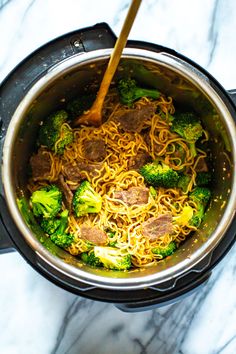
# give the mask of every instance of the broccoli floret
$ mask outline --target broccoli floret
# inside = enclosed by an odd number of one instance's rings
[[[172,218],[178,225],[184,226],[188,225],[193,216],[194,212],[192,207],[188,205],[186,206],[184,206],[180,214]]]
[[[163,247],[158,247],[152,248],[152,253],[160,256],[163,258],[164,258],[173,254],[175,251],[177,247],[176,248],[176,243],[173,241],[171,241],[168,245],[162,248]]]
[[[186,157],[186,152],[182,146],[180,144],[176,143],[175,146],[175,151],[173,156],[176,158],[179,158],[182,162],[185,161]]]
[[[90,109],[92,105],[95,100],[96,96],[96,94],[90,94],[86,95],[82,95],[79,97],[69,102],[66,108],[70,115],[72,119],[73,119],[82,115],[84,112],[85,111]]]
[[[140,172],[140,173],[144,178],[147,183],[154,186],[155,187],[163,187],[168,188],[177,187],[179,177],[178,173],[171,168],[163,162],[161,161],[156,160],[156,161],[147,164],[141,167]]]
[[[197,140],[201,137],[203,133],[203,129],[200,121],[194,114],[190,112],[185,112],[187,113],[183,113],[177,114],[172,122],[171,130],[177,133],[189,143],[191,153],[194,158],[197,154],[195,144]]]
[[[202,221],[203,217],[204,216],[206,207],[209,202],[211,197],[211,193],[209,189],[205,187],[197,187],[189,194],[189,198],[193,201],[194,201],[197,207],[196,213],[195,211],[190,221],[190,224],[196,227],[199,227]]]
[[[62,248],[67,248],[71,245],[74,240],[74,236],[71,234],[63,234],[55,233],[50,236],[50,237],[52,241],[53,242],[58,246]]]
[[[150,186],[149,191],[152,197],[155,198],[156,198],[157,194],[157,193],[156,189],[152,186]]]
[[[164,113],[160,108],[158,111],[158,115],[164,120],[171,121],[175,118],[168,112],[166,112]]]
[[[62,193],[58,187],[54,185],[49,185],[47,186],[42,188],[34,192],[31,196],[30,201],[32,206],[33,214],[37,217],[42,217],[47,219],[49,218],[53,218],[58,214],[61,209],[62,203]]]
[[[189,175],[181,175],[178,181],[178,185],[177,186],[182,189],[184,193],[186,193],[190,182],[191,180],[191,176]]]
[[[117,241],[112,239],[115,237],[116,233],[112,231],[108,231],[105,233],[107,233],[109,240],[108,246],[111,247],[116,247],[117,245]]]
[[[191,225],[197,228],[199,227],[202,221],[202,219],[204,215],[204,210],[205,209],[201,208],[195,213],[194,214],[194,215],[191,220],[190,222],[190,226]]]
[[[87,264],[95,267],[102,267],[103,265],[100,261],[98,257],[95,256],[94,251],[91,251],[87,253],[85,252],[84,251],[81,255],[81,259]]]
[[[100,212],[102,205],[102,199],[100,195],[94,191],[94,190],[88,181],[83,181],[77,189],[74,195],[73,200],[73,206],[76,216],[79,217],[85,215],[89,213],[96,213]]]
[[[21,197],[23,198],[17,199],[17,203],[18,207],[21,212],[24,219],[28,226],[30,226],[36,224],[38,224],[37,223],[31,210],[29,207],[28,201],[27,201],[25,197]]]
[[[211,190],[210,192],[209,188],[203,187],[197,187],[189,194],[189,198],[193,200],[196,204],[201,204],[205,207],[206,207],[209,201],[211,196]]]
[[[131,256],[121,249],[109,247],[96,246],[94,247],[94,251],[95,257],[97,257],[98,258],[105,268],[107,268],[115,270],[125,270],[130,268],[131,266]]]
[[[69,125],[63,125],[60,130],[60,135],[57,141],[56,140],[54,151],[58,154],[63,154],[64,152],[65,147],[69,144],[73,142],[73,133],[70,127],[67,126]]]
[[[54,233],[56,231],[60,224],[60,220],[58,219],[43,219],[40,224],[40,225],[44,232],[50,235]]]
[[[74,240],[74,236],[71,234],[66,233],[66,229],[68,225],[68,214],[69,214],[68,210],[65,210],[61,213],[59,221],[60,223],[58,227],[55,232],[51,235],[50,236],[51,240],[58,246],[64,248],[66,248],[70,246]]]
[[[52,114],[48,117],[40,128],[38,141],[39,145],[42,145],[47,147],[51,150],[59,154],[63,154],[65,146],[73,141],[73,134],[72,130],[68,126],[63,124],[68,120],[68,116],[67,111],[61,110]]]
[[[136,100],[142,97],[147,97],[151,98],[156,99],[160,96],[160,92],[155,89],[147,89],[139,87],[137,85],[136,81],[132,79],[128,78],[129,79],[121,79],[118,84],[118,89],[121,103],[122,103],[129,106]]]
[[[211,183],[212,177],[212,176],[210,172],[198,172],[196,178],[196,182],[197,186],[205,186],[209,185],[210,181]]]

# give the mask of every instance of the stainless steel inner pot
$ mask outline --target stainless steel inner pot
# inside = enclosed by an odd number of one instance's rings
[[[86,89],[91,90],[97,90],[109,57],[111,50],[104,49],[76,55],[56,65],[35,83],[25,96],[16,110],[12,118],[7,132],[3,149],[3,156],[2,177],[7,203],[14,221],[25,240],[36,253],[38,257],[42,259],[61,274],[74,280],[102,288],[127,290],[144,288],[149,286],[172,282],[172,286],[181,277],[190,271],[199,272],[210,263],[211,253],[224,236],[235,214],[236,198],[236,184],[235,169],[236,155],[235,146],[236,138],[235,123],[222,97],[214,87],[209,79],[194,67],[182,60],[163,52],[158,53],[142,49],[126,48],[114,79],[131,75],[144,85],[155,87],[168,96],[173,97],[175,105],[195,110],[200,116],[210,134],[210,153],[214,177],[213,186],[213,198],[201,228],[179,248],[173,256],[161,261],[157,265],[132,271],[124,272],[90,268],[79,260],[56,246],[36,227],[29,227],[20,213],[15,199],[20,196],[29,196],[26,187],[29,159],[34,149],[40,122],[50,113],[62,105],[64,101],[76,97]]]

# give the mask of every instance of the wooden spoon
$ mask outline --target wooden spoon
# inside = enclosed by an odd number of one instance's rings
[[[140,5],[142,0],[132,0],[131,4],[121,31],[111,55],[110,59],[98,92],[95,100],[90,110],[86,111],[83,115],[76,118],[73,123],[74,126],[77,126],[81,124],[99,126],[102,124],[102,109],[105,97],[108,91],[111,82],[118,65],[123,49],[126,44],[128,36]]]

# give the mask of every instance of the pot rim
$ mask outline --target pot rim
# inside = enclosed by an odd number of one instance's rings
[[[111,53],[112,49],[101,49],[90,52],[77,54],[61,62],[48,70],[48,72],[35,83],[24,97],[13,115],[8,127],[4,143],[3,150],[2,178],[6,200],[9,209],[12,217],[21,234],[29,245],[36,253],[38,257],[62,274],[81,282],[106,289],[128,290],[148,287],[173,280],[173,286],[179,278],[190,271],[194,271],[194,267],[213,251],[220,241],[234,218],[236,207],[236,172],[233,173],[233,180],[231,193],[225,210],[220,222],[214,231],[205,243],[192,255],[172,267],[144,277],[140,276],[133,278],[113,278],[100,276],[93,273],[89,273],[72,265],[66,263],[48,251],[37,239],[25,223],[17,205],[13,185],[11,173],[11,159],[13,148],[13,144],[18,133],[22,120],[30,105],[36,98],[51,83],[62,75],[80,65],[92,63],[99,60],[108,59]],[[225,119],[225,123],[232,143],[233,149],[232,153],[234,162],[236,161],[236,151],[232,141],[236,141],[236,130],[234,121],[230,112],[217,92],[213,89],[207,76],[188,63],[183,60],[165,52],[153,52],[148,50],[133,48],[125,48],[123,52],[122,58],[127,58],[143,60],[147,60],[156,64],[159,63],[165,67],[170,68],[183,76],[197,87],[208,96]]]

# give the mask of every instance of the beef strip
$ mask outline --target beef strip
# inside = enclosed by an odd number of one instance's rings
[[[95,244],[96,245],[105,245],[107,241],[107,234],[102,230],[96,227],[93,227],[86,225],[83,224],[80,229],[81,233],[80,237],[85,240]]]
[[[83,145],[83,149],[84,157],[89,160],[94,161],[102,161],[106,156],[106,151],[105,142],[101,139],[94,139],[90,140],[86,140]]]
[[[64,176],[61,174],[60,173],[57,183],[59,187],[63,193],[64,197],[64,201],[66,206],[70,211],[71,209],[73,197],[73,194],[71,190],[67,184],[64,179]]]
[[[124,203],[130,206],[133,205],[140,205],[148,203],[149,193],[149,189],[145,187],[132,187],[127,190],[118,191],[114,192],[114,198],[122,200]]]
[[[87,172],[91,178],[95,177],[99,174],[102,169],[103,171],[104,166],[102,162],[99,162],[91,164],[83,162],[78,162],[77,165],[80,170],[83,177],[85,178],[87,176],[82,172]]]
[[[141,132],[142,129],[144,124],[144,121],[155,113],[155,109],[154,105],[150,103],[150,104],[138,106],[138,107],[134,109],[130,109],[115,116],[115,120],[119,123],[121,128],[125,131],[130,132]]]
[[[147,237],[152,241],[156,240],[162,236],[169,234],[173,231],[172,217],[171,214],[162,214],[164,215],[160,215],[157,217],[152,217],[142,224],[143,234],[143,235]]]
[[[78,165],[73,165],[75,164],[69,162],[63,165],[63,167],[62,172],[65,177],[70,181],[75,183],[79,183],[83,178],[81,172],[81,170]]]
[[[67,162],[63,167],[63,174],[66,178],[67,179],[75,183],[78,183],[85,178],[86,178],[85,172],[87,172],[91,177],[95,177],[102,168],[103,170],[103,163],[100,162],[94,163],[77,162],[75,165],[73,163]]]
[[[43,180],[48,178],[50,174],[51,168],[51,161],[49,153],[45,149],[41,148],[40,148],[37,153],[30,158],[30,164],[32,171],[32,178],[35,180]]]
[[[152,159],[150,155],[146,152],[138,152],[137,155],[133,156],[128,159],[128,166],[130,170],[132,170],[139,171],[141,167],[147,163],[152,161]]]

